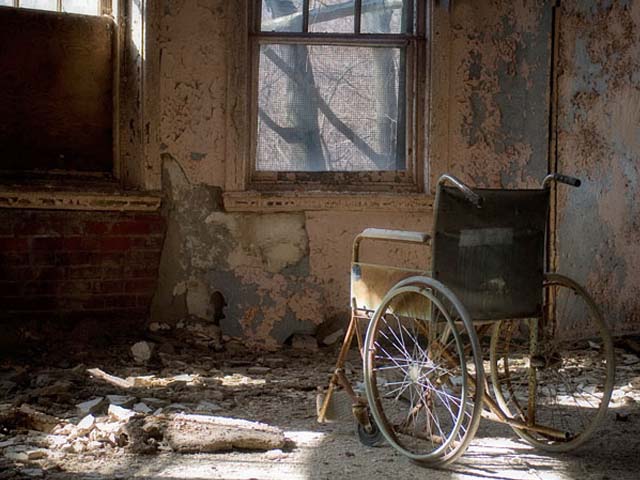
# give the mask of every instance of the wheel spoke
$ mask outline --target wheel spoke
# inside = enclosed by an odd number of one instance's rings
[[[520,340],[528,338],[528,334],[517,329],[527,324],[521,321],[503,321],[496,326],[491,343],[491,356],[492,378],[497,401],[510,416],[526,418],[528,408],[527,375],[531,368],[535,368],[537,385],[535,401],[536,423],[570,435],[566,440],[525,429],[515,429],[516,433],[534,445],[552,451],[568,451],[580,445],[592,436],[606,411],[613,385],[614,359],[612,342],[604,321],[594,302],[582,288],[569,279],[556,274],[546,276],[545,283],[543,317],[540,321],[541,328],[535,366],[529,367],[529,346]],[[597,332],[597,342],[601,349],[595,351],[589,348],[589,337],[582,339],[574,337],[581,331],[587,336]],[[573,336],[571,342],[564,340],[569,333]],[[592,384],[590,388],[584,382]]]
[[[366,342],[365,383],[370,408],[381,432],[393,447],[419,461],[434,464],[448,463],[463,453],[477,429],[480,417],[482,392],[477,392],[466,384],[469,380],[466,370],[469,360],[482,379],[482,361],[475,333],[466,329],[471,325],[471,320],[461,313],[460,304],[450,292],[429,278],[419,286],[410,285],[395,289],[385,299],[369,325]],[[418,306],[430,305],[430,314],[413,316],[410,312],[419,312]],[[473,340],[466,351],[463,341]]]

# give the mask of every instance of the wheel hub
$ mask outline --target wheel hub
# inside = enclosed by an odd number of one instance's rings
[[[420,363],[412,363],[409,367],[407,374],[408,378],[412,384],[417,384],[422,376],[424,365]]]

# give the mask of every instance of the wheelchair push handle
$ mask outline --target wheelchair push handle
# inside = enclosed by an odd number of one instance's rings
[[[442,185],[447,182],[451,183],[455,187],[462,192],[466,199],[468,201],[478,208],[482,207],[483,200],[481,196],[473,191],[472,189],[457,178],[453,176],[448,174],[443,174],[439,179],[438,184]]]
[[[581,187],[581,180],[577,178],[557,173],[553,173],[546,176],[542,183],[543,188],[548,188],[551,181],[554,181],[565,184],[575,187]]]

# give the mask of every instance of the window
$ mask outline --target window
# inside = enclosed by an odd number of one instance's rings
[[[364,189],[377,185],[394,185],[396,189],[418,189],[417,166],[421,160],[415,132],[422,113],[420,85],[425,62],[424,46],[425,4],[424,0],[264,0],[256,2],[251,28],[252,68],[252,145],[250,183],[255,188],[284,189],[307,183],[333,188],[339,185]]]
[[[31,9],[52,11],[93,15],[100,15],[102,12],[102,3],[112,3],[99,0],[0,0],[0,6],[6,6]]]

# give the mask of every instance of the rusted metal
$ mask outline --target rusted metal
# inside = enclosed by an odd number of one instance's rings
[[[473,190],[455,177],[443,176],[438,184],[435,225],[436,240],[433,245],[434,276],[442,278],[446,269],[451,269],[459,257],[465,255],[457,250],[465,246],[491,246],[491,254],[506,252],[505,257],[495,265],[485,265],[481,272],[489,271],[490,275],[506,275],[514,270],[521,278],[507,278],[511,284],[530,292],[524,300],[519,297],[512,304],[524,303],[526,307],[517,306],[522,310],[512,310],[508,292],[502,292],[493,309],[481,311],[487,305],[471,303],[473,319],[480,319],[468,333],[471,336],[483,336],[496,319],[508,318],[529,322],[528,405],[526,414],[519,413],[514,416],[504,410],[490,394],[488,382],[478,383],[473,373],[467,370],[463,376],[469,388],[477,394],[483,392],[482,402],[486,410],[483,416],[522,431],[536,432],[552,440],[571,441],[570,432],[538,424],[536,420],[536,404],[538,389],[537,369],[546,365],[539,358],[540,333],[545,329],[542,293],[546,225],[549,206],[549,189],[556,181],[579,187],[580,180],[556,173],[546,176],[540,189],[524,190]],[[415,270],[360,262],[360,247],[363,239],[401,243],[427,243],[428,235],[418,233],[379,229],[366,229],[353,240],[351,272],[352,317],[329,389],[329,395],[337,384],[343,387],[354,402],[353,414],[363,425],[370,420],[365,405],[351,387],[342,367],[354,334],[358,335],[359,346],[358,319],[368,321],[372,313],[378,319],[380,305],[388,306],[388,292],[404,277],[417,274]],[[460,359],[446,342],[457,324],[454,320],[447,331],[424,346],[430,361],[443,364],[450,369],[458,368]],[[411,299],[412,305],[393,304],[392,309],[401,324],[404,318],[421,319],[417,326],[419,335],[430,339],[431,301],[415,305]],[[464,296],[464,288],[476,287],[468,271],[459,278],[449,279],[451,288]],[[388,425],[388,419],[382,417],[380,428],[392,436],[407,425]],[[408,416],[413,418],[419,409],[431,408],[428,400],[416,405]],[[470,239],[464,238],[469,229],[479,230],[483,234]],[[457,248],[452,253],[442,249],[451,241]],[[410,434],[423,439],[424,433],[412,430]],[[503,241],[503,230],[509,230],[508,243]],[[464,346],[460,355],[469,355],[469,351]],[[445,182],[453,183],[454,187],[443,187]],[[470,252],[481,256],[487,256],[481,251]],[[374,397],[378,411],[380,398]],[[533,258],[533,262],[524,261],[528,256]],[[322,420],[326,405],[319,415]],[[422,272],[417,275],[426,276],[429,272]],[[426,439],[433,441],[433,437],[428,435]]]

